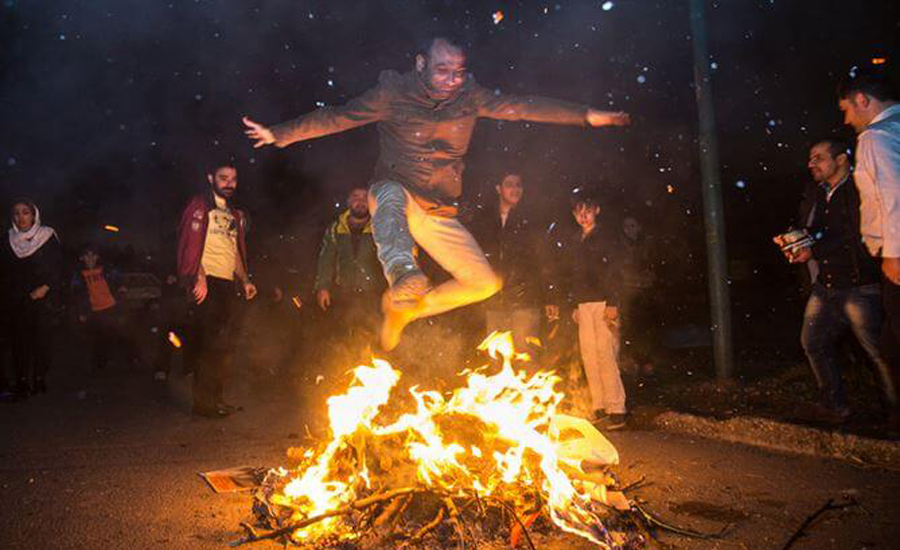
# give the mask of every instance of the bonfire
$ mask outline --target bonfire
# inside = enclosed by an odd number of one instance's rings
[[[345,393],[328,398],[330,438],[317,447],[289,450],[298,465],[269,471],[254,501],[257,525],[242,524],[247,534],[234,545],[269,539],[311,548],[364,548],[405,546],[470,548],[503,539],[514,547],[524,543],[534,549],[531,530],[559,530],[582,538],[603,549],[645,548],[652,519],[624,494],[610,468],[618,463],[617,449],[587,421],[559,412],[566,396],[555,388],[561,379],[551,371],[534,369],[527,354],[515,352],[510,333],[494,333],[479,346],[493,361],[481,368],[463,372],[464,384],[449,392],[430,391],[413,385],[406,393],[396,389],[402,374],[383,359],[352,369],[353,381]]]

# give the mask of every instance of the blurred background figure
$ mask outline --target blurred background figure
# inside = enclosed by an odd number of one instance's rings
[[[527,339],[539,337],[540,333],[542,310],[547,302],[544,293],[545,240],[538,229],[520,205],[524,195],[524,182],[520,174],[508,173],[494,186],[497,196],[484,208],[478,211],[471,222],[472,232],[482,249],[491,266],[503,281],[502,289],[484,302],[486,334],[496,330],[512,332],[516,349],[523,350],[532,348]]]
[[[138,359],[134,341],[127,331],[122,309],[115,295],[120,295],[125,289],[121,284],[119,272],[100,263],[101,258],[96,247],[90,245],[85,247],[79,259],[82,263],[81,267],[73,274],[71,288],[79,322],[87,327],[90,352],[89,374],[96,374],[106,368],[110,349],[117,344],[123,348],[129,362],[134,362]]]
[[[360,186],[352,189],[347,198],[347,207],[325,231],[319,252],[315,285],[316,300],[318,307],[330,317],[334,325],[333,335],[349,347],[360,347],[374,336],[378,321],[380,297],[387,284],[378,261],[368,204],[368,193],[366,187]]]
[[[15,383],[14,392],[17,399],[22,399],[34,393],[46,392],[45,374],[49,371],[53,339],[60,300],[62,277],[62,256],[60,243],[55,231],[50,227],[42,225],[39,210],[33,202],[27,199],[21,199],[14,202],[11,210],[12,226],[9,230],[4,256],[9,282],[3,291],[8,293],[7,300],[9,307],[5,316],[9,316]]]

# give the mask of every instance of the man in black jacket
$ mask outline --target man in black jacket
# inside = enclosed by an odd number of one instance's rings
[[[878,348],[882,319],[880,273],[877,264],[865,250],[860,233],[860,198],[851,178],[851,169],[847,145],[833,139],[819,141],[810,149],[808,167],[817,186],[808,192],[801,206],[800,221],[814,239],[812,246],[802,248],[787,257],[793,263],[803,263],[808,269],[812,284],[811,293],[805,310],[801,341],[818,384],[827,421],[842,422],[849,417],[850,411],[839,372],[837,345],[850,329],[876,367],[886,390],[890,387],[889,369]]]
[[[342,106],[323,108],[270,128],[244,117],[248,135],[258,148],[268,144],[284,147],[298,141],[310,139],[377,122],[380,136],[380,151],[370,192],[370,207],[379,259],[390,287],[383,297],[384,322],[380,333],[382,346],[389,350],[397,346],[403,329],[409,322],[486,299],[500,289],[502,283],[484,257],[479,245],[455,217],[457,200],[462,190],[463,161],[478,117],[575,125],[605,126],[629,124],[626,113],[600,111],[581,105],[534,96],[505,96],[478,85],[466,70],[466,55],[460,42],[441,37],[433,39],[416,57],[414,70],[402,75],[390,70],[382,72],[378,85]],[[419,268],[413,250],[416,242],[454,278],[434,288]]]
[[[508,172],[495,187],[497,194],[497,201],[487,205],[476,214],[472,222],[473,233],[482,247],[491,266],[504,282],[502,290],[484,302],[488,333],[497,330],[511,331],[517,349],[525,350],[527,337],[537,337],[540,329],[541,309],[546,305],[542,269],[544,254],[544,240],[530,217],[525,214],[520,206],[524,191],[524,184],[521,175]]]

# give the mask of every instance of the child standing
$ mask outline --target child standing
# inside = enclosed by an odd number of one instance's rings
[[[89,370],[91,374],[104,370],[107,363],[110,347],[120,336],[119,320],[116,314],[117,301],[109,285],[118,283],[118,274],[113,270],[107,271],[99,263],[100,256],[94,248],[87,246],[80,257],[83,267],[73,277],[73,293],[78,304],[79,322],[86,324],[91,351],[91,364]]]

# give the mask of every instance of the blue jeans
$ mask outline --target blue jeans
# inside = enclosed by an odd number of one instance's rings
[[[804,313],[804,322],[801,334],[801,342],[817,381],[823,405],[833,410],[848,409],[847,401],[840,374],[837,358],[838,344],[849,328],[874,364],[882,381],[889,372],[888,366],[879,348],[879,341],[882,325],[883,313],[881,295],[881,285],[877,283],[843,289],[828,289],[818,284],[814,285]]]
[[[392,285],[409,272],[419,270],[414,251],[415,245],[421,246],[452,278],[433,289],[425,295],[418,317],[427,317],[488,298],[501,288],[502,282],[492,269],[480,247],[470,233],[457,219],[430,214],[424,210],[400,183],[389,181],[379,181],[371,187],[369,193],[369,206],[372,213],[373,236],[386,279]]]

